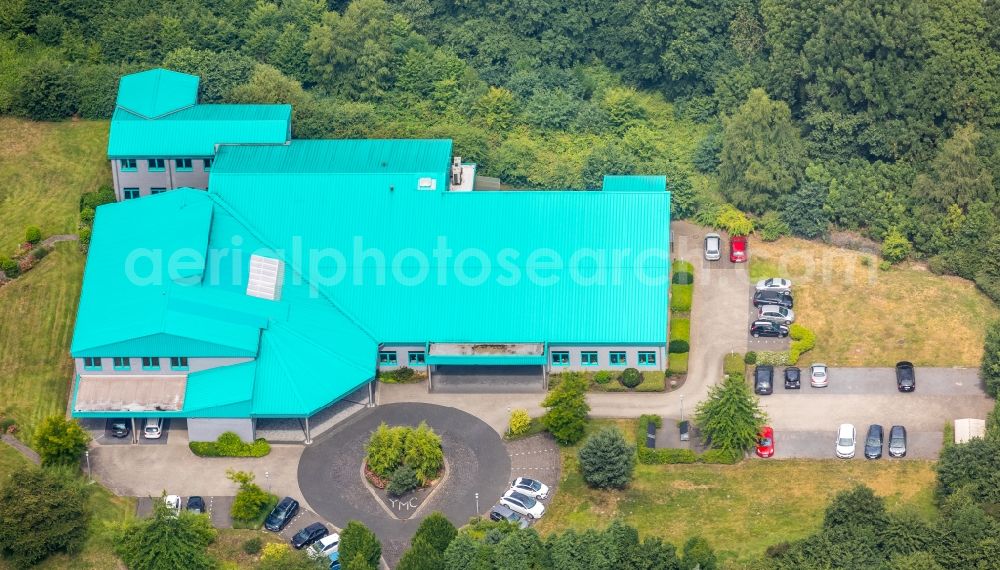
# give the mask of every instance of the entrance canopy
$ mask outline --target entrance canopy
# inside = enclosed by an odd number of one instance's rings
[[[187,382],[187,375],[81,375],[77,387],[76,397],[74,401],[74,412],[178,412],[183,409]]]

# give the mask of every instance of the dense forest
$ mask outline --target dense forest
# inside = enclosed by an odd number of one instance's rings
[[[973,279],[989,296],[1000,301],[1000,256],[987,254],[1000,250],[1000,1],[996,0],[508,0],[357,0],[351,1],[267,0],[0,0],[0,112],[42,120],[109,117],[119,75],[158,65],[202,76],[202,102],[292,102],[296,137],[452,137],[460,155],[480,164],[481,172],[518,187],[595,188],[605,173],[666,173],[670,179],[676,215],[714,224],[728,202],[750,215],[766,238],[790,233],[813,239],[844,229],[882,243],[886,260],[925,259],[932,270]]]

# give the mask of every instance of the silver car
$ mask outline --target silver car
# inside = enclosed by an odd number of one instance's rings
[[[764,305],[759,308],[758,317],[760,319],[773,321],[788,326],[795,320],[795,315],[793,310],[788,308],[776,305]]]
[[[812,387],[826,387],[828,384],[828,370],[826,365],[821,363],[815,363],[811,366],[810,379],[810,383]]]
[[[790,280],[782,278],[778,278],[769,278],[758,281],[755,287],[756,291],[790,291],[792,284]]]
[[[856,439],[856,430],[852,424],[841,424],[838,430],[836,442],[836,455],[838,458],[849,459],[855,457]]]
[[[721,235],[714,233],[710,233],[705,236],[704,243],[704,255],[706,260],[713,261],[721,259]]]

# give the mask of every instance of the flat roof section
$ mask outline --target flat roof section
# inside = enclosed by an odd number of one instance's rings
[[[183,409],[187,380],[187,375],[81,375],[78,382],[74,404],[74,412],[107,412],[112,411],[135,412],[178,412]]]

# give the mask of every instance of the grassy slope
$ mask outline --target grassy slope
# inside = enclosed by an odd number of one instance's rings
[[[839,491],[864,483],[886,498],[890,509],[909,503],[930,518],[933,514],[932,496],[934,476],[931,462],[913,461],[846,462],[833,460],[749,460],[734,466],[709,465],[637,466],[634,482],[626,491],[606,492],[588,489],[579,473],[575,447],[562,451],[563,478],[551,505],[537,527],[543,535],[567,529],[604,528],[615,516],[638,528],[641,536],[658,536],[680,547],[687,538],[699,533],[708,539],[718,554],[727,560],[745,560],[762,555],[768,545],[805,537],[818,529],[827,503]],[[619,420],[609,423],[617,423],[629,439],[634,439],[634,420]],[[593,429],[610,422],[594,422]]]
[[[867,256],[856,252],[793,238],[785,238],[773,243],[756,242],[751,253],[751,277],[755,279],[773,275],[785,276],[793,281],[795,289],[795,309],[798,322],[814,330],[817,335],[817,347],[803,359],[808,362],[819,361],[841,366],[891,366],[899,360],[909,360],[918,365],[978,367],[981,359],[985,329],[988,323],[1000,317],[1000,309],[977,290],[971,282],[956,277],[938,276],[918,267],[894,268],[887,272],[878,270],[875,258],[866,268],[861,260]]]

